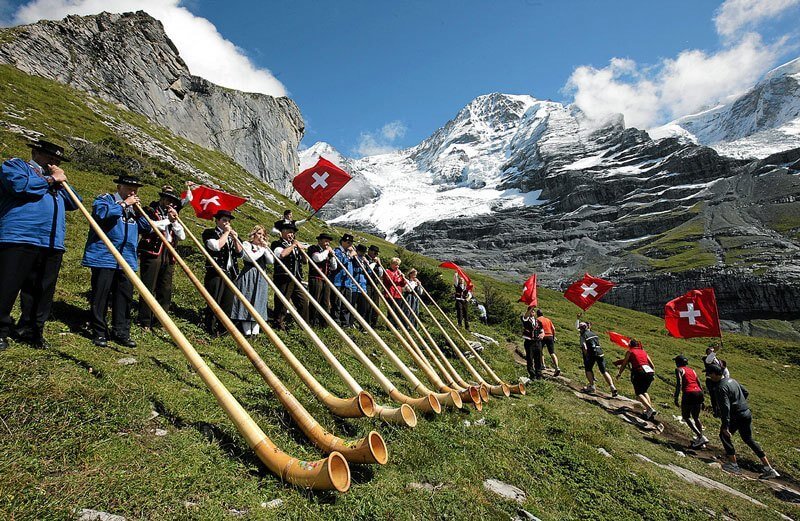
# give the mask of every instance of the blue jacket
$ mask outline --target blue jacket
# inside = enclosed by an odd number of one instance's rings
[[[44,178],[45,174],[40,166],[32,162],[28,163],[21,159],[16,158],[3,162],[0,175],[0,243],[26,244],[63,251],[66,228],[65,211],[71,211],[77,208],[67,194],[65,190],[50,186]]]
[[[348,276],[347,278],[346,287],[354,293],[359,293],[366,292],[367,288],[367,276],[362,267],[366,268],[366,257],[354,257],[352,260],[352,271],[353,278],[358,282],[357,286]],[[358,264],[360,260],[361,264]]]
[[[132,208],[128,208],[125,216],[122,207],[117,201],[114,195],[104,194],[96,198],[93,203],[92,212],[93,219],[97,222],[126,261],[134,270],[138,270],[137,247],[140,233],[150,233],[152,229],[144,216],[134,216]],[[99,237],[90,229],[83,258],[82,265],[87,267],[121,269],[114,257]]]
[[[351,288],[352,286],[349,278],[344,271],[345,269],[352,274],[353,272],[353,262],[348,252],[340,246],[334,249],[334,253],[339,263],[339,268],[334,275],[333,282],[336,287],[344,287]]]

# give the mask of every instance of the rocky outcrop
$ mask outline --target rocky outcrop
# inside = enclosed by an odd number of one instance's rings
[[[46,77],[85,91],[147,117],[178,135],[207,148],[218,150],[231,157],[253,175],[264,180],[286,195],[291,189],[290,180],[297,172],[298,159],[296,150],[305,129],[299,109],[291,99],[237,91],[221,87],[191,74],[159,21],[141,11],[136,13],[116,14],[104,13],[92,16],[70,16],[60,21],[45,21],[5,30],[0,42],[0,63],[10,64],[29,74]]]

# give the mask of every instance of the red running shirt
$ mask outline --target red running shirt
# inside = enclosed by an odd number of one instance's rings
[[[702,392],[702,389],[699,384],[696,372],[692,368],[688,367],[679,368],[682,370],[682,388],[684,393],[689,392]]]

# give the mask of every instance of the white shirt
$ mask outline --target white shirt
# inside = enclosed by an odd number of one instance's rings
[[[274,258],[272,253],[268,247],[259,246],[255,245],[248,241],[244,241],[242,244],[243,248],[245,262],[248,262],[254,264],[262,257],[266,256],[267,262],[269,264],[274,264]]]

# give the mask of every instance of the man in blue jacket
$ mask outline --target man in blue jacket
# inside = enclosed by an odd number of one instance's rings
[[[59,166],[61,162],[68,161],[61,146],[47,141],[40,140],[28,145],[32,150],[30,162],[16,158],[3,162],[0,175],[0,350],[8,347],[8,337],[13,327],[11,311],[19,293],[21,313],[16,332],[20,339],[40,348],[49,347],[43,336],[44,324],[49,317],[53,297],[65,247],[64,242],[66,227],[65,212],[77,209],[61,185],[68,178]]]
[[[345,233],[340,240],[340,245],[334,251],[339,267],[332,279],[334,285],[348,302],[352,302],[352,285],[349,278],[345,272],[353,273],[353,258],[356,254],[353,244],[353,237],[350,233]],[[353,323],[353,317],[341,299],[335,298],[333,306],[333,315],[342,327],[351,327]]]
[[[137,347],[130,335],[130,311],[133,300],[133,286],[111,253],[99,237],[90,229],[81,265],[91,268],[91,302],[92,326],[94,334],[94,344],[105,348],[109,337],[121,345],[127,347]],[[151,228],[145,216],[140,213],[138,190],[143,185],[138,177],[121,173],[114,182],[117,183],[117,193],[98,196],[93,202],[92,216],[133,270],[138,270],[137,253],[139,234],[151,232]],[[106,321],[106,313],[110,301],[112,311],[112,323],[110,335]]]

